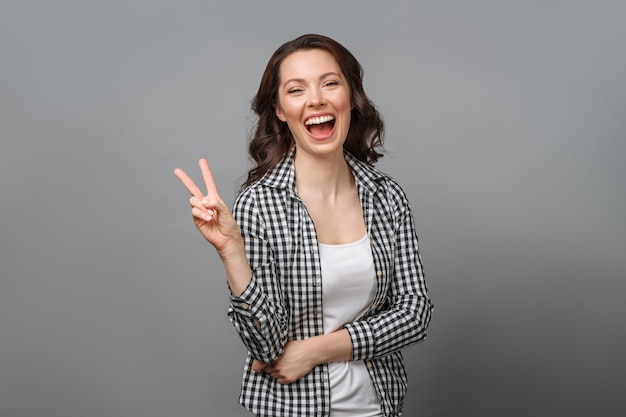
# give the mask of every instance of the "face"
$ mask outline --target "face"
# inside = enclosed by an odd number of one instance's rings
[[[331,155],[343,155],[343,146],[349,130],[352,105],[350,98],[349,86],[335,58],[329,53],[320,49],[314,49],[294,52],[286,57],[281,64],[276,115],[282,121],[287,123],[295,141],[297,155],[305,154],[320,157]]]

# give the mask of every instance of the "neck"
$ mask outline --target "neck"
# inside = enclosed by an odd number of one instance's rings
[[[309,158],[305,156],[298,157],[297,152],[294,161],[296,176],[296,187],[299,193],[309,195],[313,193],[319,197],[333,199],[343,190],[353,185],[353,178],[348,165],[342,153],[324,158]]]

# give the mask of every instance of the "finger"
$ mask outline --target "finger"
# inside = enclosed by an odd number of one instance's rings
[[[209,209],[212,210],[216,208],[217,204],[209,204],[209,202],[204,198],[201,200],[199,199],[195,196],[191,196],[189,200],[190,205],[193,209],[195,207],[200,209],[205,210]]]
[[[201,205],[207,209],[211,209],[217,212],[222,213],[228,216],[228,217],[232,217],[232,214],[229,209],[224,202],[220,199],[216,200],[209,197],[205,197],[201,202]]]
[[[192,196],[194,196],[201,200],[205,196],[202,192],[197,186],[193,180],[188,176],[186,172],[179,168],[174,170],[174,174],[181,182],[185,186]]]
[[[252,370],[256,372],[262,371],[262,370],[268,366],[268,364],[255,359],[252,364],[251,367]]]
[[[212,199],[219,200],[219,196],[216,184],[210,168],[207,160],[203,158],[199,160],[199,164],[206,187],[207,191],[207,198]]]
[[[201,220],[208,221],[212,220],[214,216],[214,212],[211,210],[205,210],[195,207],[193,208],[192,209],[192,215],[193,217]]]
[[[274,375],[279,375],[280,373],[276,367],[271,364],[267,364],[262,371],[274,377],[276,376]]]
[[[282,385],[291,384],[289,383],[294,382],[289,379],[285,377],[277,377],[279,378],[275,378],[278,383]]]
[[[214,210],[211,209],[204,206],[198,198],[193,195],[189,200],[190,205],[192,209],[192,216],[199,219],[207,221],[211,220],[214,214]]]

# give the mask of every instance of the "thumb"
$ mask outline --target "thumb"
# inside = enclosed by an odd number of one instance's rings
[[[252,364],[251,367],[252,370],[256,372],[260,372],[261,371],[268,366],[268,364],[255,359]]]

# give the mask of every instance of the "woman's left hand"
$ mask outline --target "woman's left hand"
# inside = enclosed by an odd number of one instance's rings
[[[252,366],[252,370],[259,372],[264,372],[272,376],[279,384],[288,384],[296,381],[309,373],[318,364],[314,361],[310,344],[313,339],[305,339],[303,340],[296,340],[290,341],[286,344],[282,355],[277,360],[268,364],[254,359]]]

